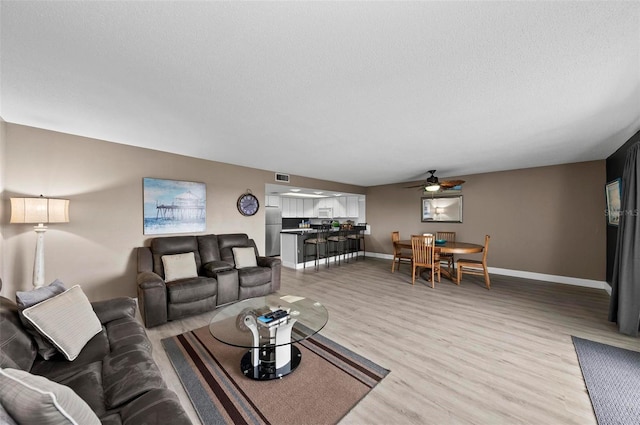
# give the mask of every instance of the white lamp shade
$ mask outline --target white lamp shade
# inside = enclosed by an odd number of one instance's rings
[[[10,223],[65,223],[69,222],[69,200],[63,199],[57,199],[40,197],[38,198],[11,198],[11,214]]]

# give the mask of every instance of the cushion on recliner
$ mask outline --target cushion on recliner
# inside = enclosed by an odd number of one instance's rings
[[[251,247],[233,247],[232,250],[234,257],[235,267],[238,269],[254,267],[257,267],[257,263],[255,250]]]
[[[197,271],[201,266],[201,260],[198,248],[198,244],[195,236],[176,236],[174,237],[161,237],[152,239],[150,246],[153,258],[153,271],[164,279],[165,276],[162,259],[162,255],[169,255],[193,252],[195,257]]]
[[[193,315],[212,311],[216,308],[217,302],[217,295],[204,299],[186,303],[169,303],[167,307],[167,316],[169,320],[176,320]]]
[[[100,425],[100,421],[84,400],[75,393],[68,387],[51,381],[41,376],[33,375],[25,371],[13,369],[0,369],[0,401],[7,411],[16,422],[26,424],[36,424],[43,425],[52,424],[75,423],[86,425]]]
[[[125,349],[113,352],[103,359],[103,380],[105,405],[108,409],[117,407],[133,399],[146,392],[156,388],[166,388],[161,374],[149,351],[132,346]]]
[[[238,270],[239,281],[240,283],[240,287],[250,287],[262,285],[270,282],[271,278],[271,268],[255,267],[250,267]]]
[[[75,286],[62,293],[23,310],[22,314],[40,333],[53,343],[60,352],[70,361],[74,360],[88,341],[102,330],[102,326],[89,301],[79,285]]]
[[[114,320],[108,323],[106,327],[106,332],[108,336],[108,340],[112,351],[116,351],[128,346],[135,346],[139,348],[144,348],[151,352],[151,344],[143,329],[135,318],[131,317],[125,317],[120,319]]]
[[[198,276],[198,272],[195,261],[195,254],[191,252],[179,254],[167,255],[162,255],[163,266],[165,274],[165,282],[169,282],[189,278],[193,278]]]
[[[105,413],[103,388],[102,377],[102,360],[75,368],[63,376],[57,377],[55,381],[70,388],[85,401],[94,412],[99,416]]]
[[[25,319],[22,313],[23,310],[62,293],[66,291],[66,288],[62,282],[57,279],[50,284],[33,289],[29,291],[16,291],[16,301],[20,315],[20,319],[28,333],[31,334],[37,346],[38,352],[42,358],[49,359],[59,352],[52,343],[37,331],[31,323]]]
[[[218,235],[218,240],[221,259],[222,260],[230,263],[235,264],[232,249],[234,247],[245,247],[252,246],[249,241],[248,234],[228,234]]]
[[[192,425],[191,421],[182,407],[175,393],[166,389],[153,389],[125,406],[120,412],[124,425],[145,423],[148,424],[169,424],[168,417],[171,425]]]
[[[218,243],[217,235],[213,234],[197,236],[198,247],[202,263],[204,265],[207,263],[214,261],[220,261],[221,259]]]
[[[169,303],[183,303],[201,300],[213,296],[217,294],[217,282],[214,278],[202,277],[191,279],[186,279],[170,282],[167,283],[167,294]]]
[[[234,267],[234,265],[230,263],[222,261],[211,261],[203,264],[202,269],[204,276],[215,277],[217,273],[224,271],[232,270]]]

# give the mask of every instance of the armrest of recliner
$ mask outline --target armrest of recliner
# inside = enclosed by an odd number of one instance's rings
[[[223,261],[215,260],[206,263],[202,265],[202,270],[205,276],[210,277],[216,278],[218,273],[221,272],[230,270],[234,269],[234,265],[230,263]]]
[[[271,268],[271,292],[275,292],[280,289],[281,273],[281,260],[277,258],[270,257],[266,257],[258,256],[257,259],[257,265],[261,267],[267,267]]]
[[[138,302],[141,316],[146,327],[148,328],[162,324],[167,322],[167,304],[166,285],[163,279],[158,274],[147,271],[138,273],[137,278],[137,282]]]
[[[120,297],[107,300],[94,302],[91,303],[94,311],[102,324],[105,324],[111,321],[126,317],[135,317],[136,302],[133,298],[127,297]]]
[[[281,265],[281,260],[278,258],[270,257],[266,257],[258,256],[260,257],[256,257],[258,267],[266,267],[273,268]]]

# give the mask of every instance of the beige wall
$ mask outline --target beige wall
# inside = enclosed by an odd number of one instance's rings
[[[92,300],[136,295],[134,247],[143,245],[150,237],[142,235],[142,177],[152,177],[203,182],[207,184],[207,233],[244,232],[254,238],[262,251],[264,244],[264,208],[251,218],[241,216],[236,209],[236,198],[248,188],[262,200],[265,183],[274,183],[273,172],[203,160],[11,124],[0,125],[0,157],[2,193],[0,256],[0,275],[5,283],[1,295],[13,297],[16,290],[30,290],[36,237],[31,225],[8,224],[9,198],[13,196],[57,196],[71,199],[71,223],[50,225],[46,235],[46,282],[59,278],[69,285],[80,284]],[[354,193],[367,193],[367,221],[373,228],[366,245],[369,252],[391,253],[390,232],[398,229],[405,238],[413,233],[434,232],[441,229],[456,231],[459,240],[481,243],[486,232],[492,236],[489,263],[494,267],[603,281],[605,277],[605,236],[604,201],[605,160],[512,171],[463,176],[464,223],[420,223],[420,191],[403,188],[409,183],[366,188],[294,176],[291,185]]]
[[[490,266],[506,269],[605,281],[605,201],[604,196],[605,160],[465,176],[459,177],[467,182],[463,186],[463,223],[421,223],[420,218],[421,191],[403,188],[412,184],[387,185],[367,188],[367,221],[373,226],[367,249],[373,252],[392,254],[390,233],[397,229],[405,239],[412,234],[442,230],[456,231],[458,240],[479,243],[483,243],[485,233],[492,235],[488,261]]]
[[[6,144],[6,139],[5,135],[6,125],[4,120],[0,117],[0,194],[4,193],[5,184]],[[0,279],[4,280],[3,272],[5,263],[4,259],[5,255],[4,244],[4,224],[6,215],[4,202],[0,202]],[[0,295],[4,292],[0,289]],[[8,218],[6,218],[7,222]]]
[[[79,283],[92,301],[117,296],[136,296],[134,247],[141,246],[152,237],[143,235],[142,178],[149,177],[202,182],[207,184],[207,233],[245,232],[255,239],[260,251],[264,252],[265,223],[263,207],[254,217],[244,217],[237,211],[236,202],[239,195],[249,189],[260,199],[264,199],[264,183],[274,183],[274,172],[254,169],[133,147],[12,124],[6,124],[5,183],[2,206],[8,210],[10,196],[44,196],[70,198],[70,224],[50,224],[45,237],[45,281],[49,282],[59,277],[68,286]],[[1,220],[6,261],[0,273],[5,285],[1,294],[12,298],[17,290],[30,290],[36,239],[32,225],[9,224],[7,215]],[[291,176],[291,185],[354,193],[365,193],[362,187]]]

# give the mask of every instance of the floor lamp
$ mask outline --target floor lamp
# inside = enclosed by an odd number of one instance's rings
[[[38,223],[34,227],[37,237],[33,275],[33,286],[37,288],[44,285],[44,234],[48,228],[43,224],[52,223],[65,223],[69,222],[69,200],[63,199],[46,198],[42,196],[35,198],[10,198],[11,202],[11,214],[10,223]]]

